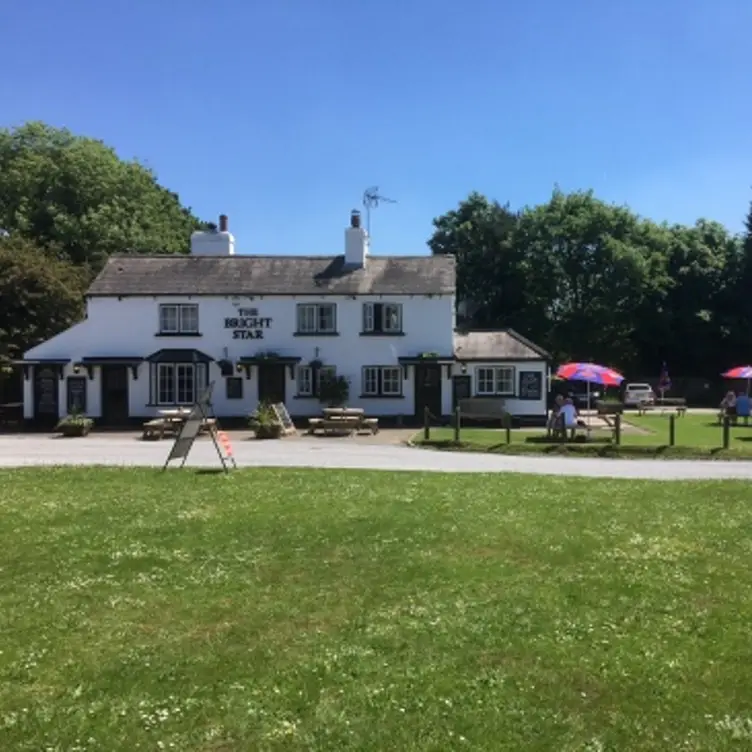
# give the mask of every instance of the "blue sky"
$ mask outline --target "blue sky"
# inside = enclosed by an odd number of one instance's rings
[[[105,140],[124,157],[141,159],[204,220],[227,212],[239,251],[247,253],[340,253],[350,209],[359,207],[363,190],[373,184],[399,203],[379,207],[372,215],[373,250],[377,253],[425,253],[432,218],[448,210],[474,189],[517,207],[546,200],[556,182],[565,190],[592,188],[601,198],[625,204],[654,219],[687,222],[704,215],[739,231],[752,194],[752,66],[748,52],[752,13],[751,0],[633,0],[607,3],[600,0],[465,0],[383,0],[374,3],[337,0],[214,0],[159,0],[48,2],[7,3],[2,13],[0,125],[12,126],[35,118]]]

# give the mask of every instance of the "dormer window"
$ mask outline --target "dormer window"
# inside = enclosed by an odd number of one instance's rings
[[[164,335],[197,335],[199,331],[198,308],[198,304],[163,304],[159,306],[159,334]]]
[[[363,334],[384,334],[389,335],[402,334],[402,305],[397,303],[377,303],[369,302],[363,304]]]

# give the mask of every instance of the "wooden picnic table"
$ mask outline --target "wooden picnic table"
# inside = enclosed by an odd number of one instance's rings
[[[642,402],[638,406],[638,415],[642,416],[649,412],[653,412],[659,410],[661,415],[667,413],[673,413],[680,417],[686,415],[687,409],[686,399],[682,398],[666,398],[665,400],[659,401]]]
[[[358,408],[325,408],[322,412],[323,418],[309,418],[309,433],[313,434],[318,430],[328,433],[345,433],[350,435],[357,432],[367,430],[374,434],[378,432],[378,418],[365,418],[365,410]]]
[[[356,417],[363,417],[365,414],[365,410],[361,408],[325,408],[321,411],[325,418],[349,417],[347,418]]]

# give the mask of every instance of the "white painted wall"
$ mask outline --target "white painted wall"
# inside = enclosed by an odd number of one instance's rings
[[[471,376],[471,393],[473,397],[477,396],[477,369],[502,365],[514,367],[515,371],[515,390],[518,394],[519,386],[519,375],[520,371],[541,373],[543,387],[541,400],[529,400],[511,396],[506,396],[502,398],[509,413],[513,415],[530,416],[543,416],[547,414],[547,399],[549,380],[549,367],[545,361],[510,361],[505,363],[493,362],[472,362],[467,364],[466,375]],[[443,393],[445,414],[449,414],[451,410],[452,383],[450,382]],[[455,363],[452,368],[452,375],[462,375],[461,363]]]
[[[145,357],[162,348],[195,348],[218,360],[226,357],[233,361],[265,351],[273,351],[282,356],[300,357],[303,365],[318,357],[324,364],[337,366],[337,373],[351,380],[349,405],[364,408],[369,414],[413,416],[414,410],[413,368],[408,368],[408,378],[403,381],[403,398],[361,398],[362,367],[368,365],[397,365],[399,359],[433,351],[444,357],[453,353],[454,296],[359,296],[355,299],[343,296],[258,296],[254,298],[203,297],[165,298],[144,297],[91,299],[88,303],[87,319],[26,353],[25,359],[69,358],[73,363],[85,357],[126,356]],[[361,336],[363,302],[397,302],[403,305],[403,336]],[[157,336],[159,303],[198,303],[200,336]],[[297,326],[297,304],[308,302],[337,302],[337,327],[339,335],[294,336]],[[209,368],[209,379],[215,381],[214,408],[218,417],[248,414],[257,407],[257,368],[251,368],[251,380],[244,380],[244,400],[226,400],[225,380],[214,362]],[[261,340],[233,339],[232,330],[225,329],[225,318],[238,317],[238,308],[257,308],[259,317],[273,319]],[[139,368],[138,379],[129,383],[130,412],[132,416],[154,415],[159,408],[149,405],[149,366],[145,363]],[[290,414],[300,416],[320,414],[321,406],[317,399],[296,399],[297,381],[287,370],[287,404]],[[101,416],[99,368],[88,384],[88,413],[93,417]],[[32,380],[25,384],[25,417],[32,417]],[[443,378],[445,405],[451,410],[451,378]],[[65,381],[61,381],[60,413],[65,414]],[[72,365],[66,367],[65,375],[72,375]]]

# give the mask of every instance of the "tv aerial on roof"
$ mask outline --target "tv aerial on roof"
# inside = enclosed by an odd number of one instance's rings
[[[397,201],[380,194],[378,186],[374,186],[365,190],[363,196],[363,205],[366,211],[366,229],[370,237],[370,219],[371,209],[378,208],[380,202],[391,203],[397,203]]]

